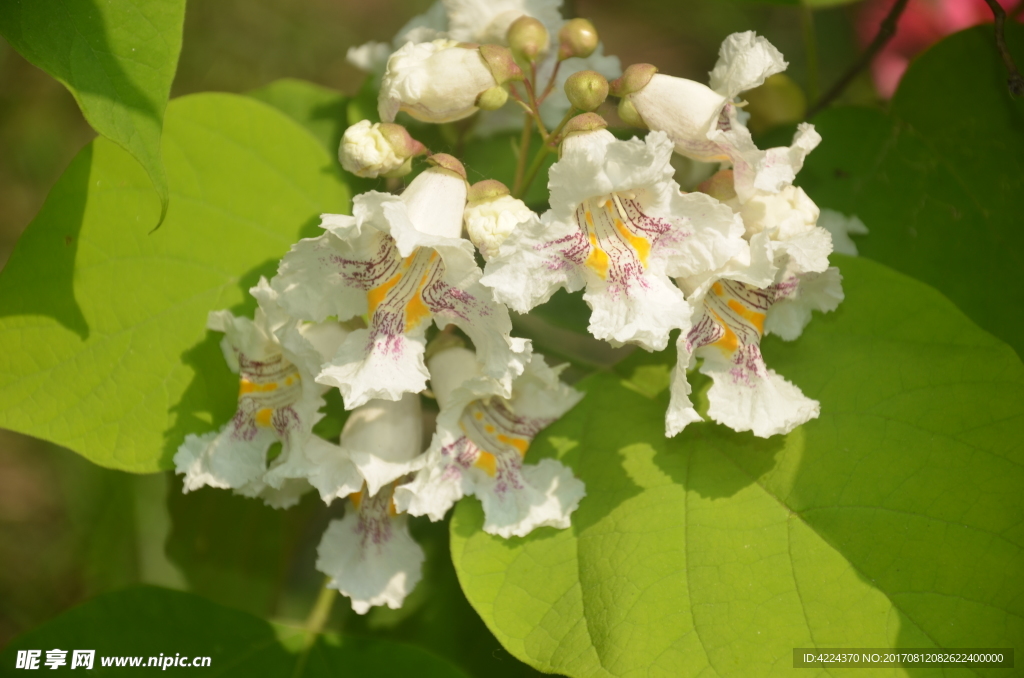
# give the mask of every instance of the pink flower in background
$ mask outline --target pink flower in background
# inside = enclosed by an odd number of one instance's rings
[[[872,63],[872,72],[875,85],[880,95],[885,98],[891,98],[911,59],[944,36],[981,23],[992,22],[993,15],[985,0],[910,0],[899,20],[897,32]],[[867,46],[876,35],[883,20],[896,0],[868,0],[862,7],[858,19],[857,32],[862,45]],[[999,0],[1000,4],[1011,14],[1021,0]]]

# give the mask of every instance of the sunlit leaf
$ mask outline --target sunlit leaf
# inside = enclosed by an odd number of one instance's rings
[[[761,439],[708,422],[691,425],[675,439],[663,438],[668,365],[628,360],[620,375],[598,374],[581,383],[588,397],[535,441],[530,455],[561,457],[587,485],[587,493],[567,530],[542,529],[523,539],[504,540],[481,532],[482,512],[476,499],[462,500],[452,522],[452,553],[466,596],[510,652],[541,670],[575,676],[760,676],[788,672],[796,647],[1011,647],[1024,641],[1024,494],[1024,449],[1017,434],[1024,423],[1024,366],[1011,349],[971,323],[945,298],[925,285],[870,261],[839,257],[847,299],[836,313],[816,317],[797,342],[764,341],[766,362],[821,402],[821,416],[787,435]],[[899,669],[879,670],[871,675],[906,675]],[[695,379],[698,394],[709,382]]]
[[[300,671],[296,666],[309,633],[302,628],[272,623],[216,604],[194,595],[151,587],[136,587],[99,597],[69,611],[13,641],[0,654],[0,664],[6,671],[16,666],[18,650],[42,650],[38,668],[46,670],[47,650],[66,650],[64,670],[70,670],[74,650],[96,650],[91,675],[125,675],[135,658],[140,662],[134,666],[148,667],[151,657],[161,669],[135,670],[150,673],[157,670],[193,669],[192,665],[163,664],[165,659],[209,658],[209,663],[195,668],[196,672],[207,671],[210,675],[247,677],[253,676],[308,677],[358,675],[386,678],[406,678],[413,675],[434,678],[465,678],[466,674],[433,655],[413,647],[389,641],[341,637],[331,634],[318,635]]]
[[[957,304],[970,318],[1024,354],[1024,231],[1021,227],[1020,197],[1024,194],[1024,100],[1012,100],[1006,89],[1006,72],[993,43],[991,25],[962,32],[939,43],[913,63],[902,80],[888,115],[872,109],[844,108],[826,111],[814,119],[824,141],[810,157],[798,180],[819,205],[860,216],[871,232],[857,241],[860,253],[933,285]],[[1007,24],[1007,41],[1019,64],[1024,62],[1024,27]]]
[[[148,231],[153,228],[166,210],[169,193],[168,179],[161,156],[161,130],[181,47],[185,0],[4,0],[0,5],[0,34],[28,60],[64,84],[76,99],[86,119],[96,131],[112,140],[131,154],[145,169],[160,198],[161,212],[147,222],[130,224],[134,230]]]
[[[164,227],[149,235],[147,225],[156,221],[160,206],[146,176],[128,154],[103,138],[81,151],[55,187],[39,215],[24,233],[0,278],[0,425],[66,446],[100,465],[145,473],[169,467],[173,455],[187,433],[208,431],[227,421],[235,407],[237,384],[224,362],[217,334],[205,330],[207,312],[224,307],[250,313],[255,304],[246,292],[263,275],[273,275],[278,260],[300,236],[313,235],[320,212],[346,212],[350,196],[334,160],[306,130],[276,110],[245,97],[205,93],[176,100],[169,105],[163,146],[173,200]]]

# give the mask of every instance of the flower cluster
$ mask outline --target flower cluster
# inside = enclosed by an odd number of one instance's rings
[[[634,65],[610,85],[601,72],[614,71],[600,54],[596,31],[586,20],[562,21],[552,1],[506,0],[492,3],[445,0],[404,28],[394,45],[366,45],[349,55],[371,70],[382,59],[378,124],[363,120],[347,129],[338,152],[344,168],[362,177],[386,177],[393,192],[369,191],[355,197],[351,215],[323,214],[321,235],[297,242],[280,262],[276,275],[250,290],[258,305],[253,320],[222,311],[210,313],[208,328],[223,333],[224,358],[240,378],[237,413],[221,430],[187,437],[174,459],[186,492],[205,486],[224,488],[285,508],[314,488],[325,503],[344,502],[345,517],[331,521],[320,545],[317,566],[360,614],[379,604],[397,608],[419,580],[424,553],[407,531],[409,515],[441,520],[457,500],[472,494],[483,504],[485,532],[506,538],[524,536],[541,527],[565,529],[587,491],[572,469],[553,459],[527,459],[532,440],[583,398],[525,339],[513,337],[509,310],[526,314],[560,290],[580,291],[591,310],[589,330],[599,340],[658,352],[679,332],[665,428],[670,437],[700,417],[690,400],[689,372],[697,367],[712,378],[707,415],[720,424],[765,437],[786,432],[818,415],[819,405],[765,365],[759,346],[765,332],[795,340],[816,311],[833,311],[843,298],[838,269],[829,266],[831,233],[817,224],[820,210],[792,180],[819,138],[811,125],[801,125],[791,146],[758,150],[741,118],[738,96],[786,67],[777,49],[751,32],[728,37],[708,85],[659,74],[653,65]],[[535,125],[544,142],[527,171],[526,148],[520,148],[514,191],[492,178],[470,185],[461,161],[445,153],[430,153],[396,118],[439,124],[500,111],[510,101],[525,111],[524,140]],[[696,192],[682,192],[674,177],[673,154],[722,165]],[[549,173],[550,208],[539,215],[520,200],[548,152],[559,156]],[[348,415],[338,441],[325,440],[314,432],[331,388],[339,391]],[[618,97],[621,118],[649,130],[643,138],[618,139],[595,112],[610,93]],[[861,222],[830,214],[831,231],[856,253],[847,233],[865,232]],[[411,172],[413,158],[427,153],[426,167],[400,191],[399,178]],[[433,419],[420,410],[425,402],[437,403]],[[561,82],[564,101],[547,97]]]

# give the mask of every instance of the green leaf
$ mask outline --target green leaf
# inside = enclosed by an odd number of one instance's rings
[[[816,317],[799,340],[788,344],[770,338],[763,343],[767,363],[821,402],[821,416],[787,435],[762,440],[707,422],[692,425],[675,439],[664,439],[665,379],[659,387],[650,363],[629,370],[627,378],[598,373],[581,384],[589,394],[574,410],[539,436],[530,453],[562,458],[586,484],[587,493],[567,530],[542,529],[523,539],[504,540],[481,532],[482,514],[477,500],[462,500],[452,520],[452,554],[466,596],[511,653],[541,670],[575,676],[756,676],[788,672],[796,647],[1012,647],[1024,643],[1024,494],[1024,451],[1018,435],[1024,420],[1024,366],[1011,349],[974,325],[934,289],[868,260],[839,257],[847,298],[836,313]],[[695,388],[701,399],[709,381],[699,378]],[[871,675],[905,675],[895,669]]]
[[[148,230],[161,221],[166,214],[169,196],[168,179],[161,156],[161,130],[181,47],[185,0],[4,0],[0,5],[0,34],[29,61],[65,85],[77,101],[86,119],[94,129],[126,150],[143,166],[160,198],[159,219],[131,225],[138,230]]]
[[[1020,198],[1024,193],[1024,100],[1012,100],[1006,89],[1006,73],[993,44],[991,26],[968,30],[945,39],[914,62],[901,82],[889,114],[867,109],[843,108],[826,111],[813,120],[824,138],[820,147],[810,155],[798,181],[820,206],[858,215],[870,229],[870,235],[856,239],[860,253],[933,285],[958,305],[971,319],[1015,348],[1019,355],[1024,355],[1024,285],[1020,284],[1024,261],[1024,230],[1020,225]],[[1008,24],[1006,39],[1019,64],[1024,62],[1024,27]]]
[[[361,675],[388,678],[406,678],[411,675],[435,678],[466,678],[461,671],[423,650],[393,642],[323,634],[317,637],[302,671],[297,671],[298,659],[309,632],[296,627],[270,623],[247,614],[217,605],[194,595],[152,587],[136,587],[94,598],[15,640],[0,653],[0,667],[14,668],[18,650],[42,650],[40,668],[45,670],[46,651],[53,649],[67,650],[65,671],[70,668],[73,649],[95,650],[94,675],[124,675],[126,666],[103,666],[103,658],[120,657],[141,658],[141,666],[147,666],[150,657],[209,657],[209,675],[246,677],[253,676],[318,676]]]
[[[251,97],[261,101],[283,112],[304,127],[317,138],[329,153],[336,154],[344,131],[347,126],[347,111],[351,101],[340,92],[304,80],[285,78],[273,82],[265,86],[247,93]]]
[[[0,425],[65,446],[101,465],[138,473],[166,469],[186,434],[214,429],[233,415],[238,381],[228,371],[219,347],[220,334],[205,331],[207,312],[223,308],[249,314],[255,306],[246,291],[263,275],[273,275],[278,260],[300,236],[313,234],[320,212],[347,212],[350,196],[333,159],[307,131],[276,110],[248,98],[223,94],[201,94],[175,100],[168,108],[164,150],[173,202],[164,227],[151,234],[135,226],[155,222],[160,207],[140,167],[125,152],[104,139],[98,139],[80,153],[54,188],[37,218],[24,233],[0,278]]]

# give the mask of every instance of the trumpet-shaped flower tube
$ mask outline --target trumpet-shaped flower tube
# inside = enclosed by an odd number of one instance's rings
[[[524,373],[514,381],[510,399],[500,396],[494,381],[481,375],[475,355],[465,348],[449,348],[430,359],[432,387],[441,407],[436,431],[423,468],[412,482],[398,487],[395,494],[396,505],[414,515],[429,515],[433,521],[442,519],[448,509],[463,495],[476,495],[483,504],[485,516],[484,531],[505,537],[523,536],[540,526],[568,527],[571,514],[585,494],[583,483],[574,477],[571,470],[551,458],[535,464],[522,463],[535,434],[572,408],[583,396],[557,379],[561,368],[550,369],[539,355],[530,356]]]

